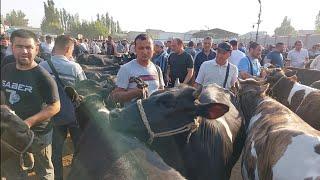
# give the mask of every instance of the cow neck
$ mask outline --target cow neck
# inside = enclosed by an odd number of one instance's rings
[[[114,110],[111,112],[110,121],[111,127],[115,130],[119,131],[123,133],[134,133],[135,136],[139,136],[144,139],[148,138],[147,132],[141,119],[138,108],[136,104],[137,103],[133,103],[125,108]],[[141,132],[137,132],[132,129],[139,129],[143,130]]]
[[[252,95],[250,96],[249,92],[243,94],[239,96],[240,102],[240,104],[242,112],[244,116],[245,122],[245,127],[247,128],[250,122],[250,120],[254,115],[256,112],[257,107],[261,104],[260,103],[264,101],[264,98],[262,97],[252,97]]]
[[[279,102],[287,106],[288,104],[287,100],[291,90],[296,82],[292,80],[287,77],[280,77],[282,78],[277,81],[278,83],[273,86],[270,90],[271,96]]]

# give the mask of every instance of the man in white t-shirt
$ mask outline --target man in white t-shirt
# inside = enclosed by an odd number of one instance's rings
[[[234,65],[232,63],[228,62],[228,60],[231,54],[232,48],[230,44],[226,42],[223,42],[218,45],[216,58],[212,60],[206,61],[201,65],[199,72],[195,81],[196,83],[196,87],[200,86],[205,86],[211,84],[216,84],[224,88],[229,89],[234,85],[237,80],[238,74],[238,68]]]
[[[233,50],[232,49],[231,55],[229,59],[229,62],[236,66],[238,66],[238,64],[242,58],[244,58],[246,56],[245,53],[244,53],[238,49],[238,43],[237,39],[231,39],[230,42],[231,45]]]
[[[117,102],[128,104],[132,100],[142,98],[145,90],[137,88],[137,84],[135,82],[131,82],[130,79],[133,77],[137,77],[142,79],[148,86],[148,94],[152,94],[153,92],[164,89],[164,83],[162,74],[161,69],[151,62],[151,59],[153,55],[153,40],[148,35],[144,34],[139,34],[135,39],[135,50],[137,58],[122,66],[121,67],[117,75],[117,79],[116,84],[117,88],[112,92],[112,98]]]
[[[299,40],[295,42],[295,48],[293,50],[289,51],[287,58],[287,62],[290,64],[288,65],[294,67],[299,68],[304,68],[305,65],[308,61],[309,57],[308,52],[307,50],[302,48],[303,46],[303,44],[301,40]]]
[[[41,47],[43,51],[43,53],[46,53],[51,54],[54,46],[54,42],[52,42],[52,40],[53,38],[49,35],[48,34],[45,38],[45,42],[41,43]]]

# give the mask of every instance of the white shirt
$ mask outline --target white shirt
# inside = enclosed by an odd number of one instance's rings
[[[54,43],[53,42],[49,44],[45,42],[44,42],[40,44],[42,45],[41,46],[42,48],[44,53],[48,53],[51,54],[52,52],[53,46],[54,48]]]
[[[304,68],[304,61],[305,63],[306,58],[309,58],[308,51],[305,49],[301,49],[300,51],[296,51],[294,48],[293,50],[289,51],[287,58],[287,59],[291,61],[291,66],[293,67],[300,68]]]
[[[239,50],[232,50],[231,56],[229,57],[230,63],[231,63],[236,66],[238,66],[238,64],[242,58],[246,56],[244,53]]]
[[[228,61],[223,65],[221,66],[216,63],[216,59],[215,59],[203,62],[201,66],[197,77],[195,81],[195,82],[204,86],[211,84],[216,84],[222,87],[225,79],[228,62]],[[234,84],[237,80],[238,74],[238,69],[234,64],[230,63],[229,75],[227,81],[225,89],[230,89]]]
[[[318,55],[312,62],[310,65],[310,69],[312,69],[319,70],[320,72],[320,55]]]
[[[81,46],[87,51],[89,51],[89,47],[88,44],[84,43],[80,43]]]
[[[93,50],[93,54],[97,54],[101,53],[100,47],[96,44],[93,44],[93,48],[92,46]]]
[[[147,85],[148,83],[148,90],[149,94],[151,94],[156,91],[160,88],[164,87],[164,83],[162,73],[160,67],[159,69],[160,73],[159,74],[155,66],[151,61],[147,67],[142,66],[138,63],[136,59],[135,59],[123,65],[122,65],[118,72],[117,77],[116,85],[121,88],[126,89],[131,89],[136,88],[137,84],[133,82],[129,82],[130,77],[138,77],[142,79]],[[159,81],[160,78],[160,83]]]

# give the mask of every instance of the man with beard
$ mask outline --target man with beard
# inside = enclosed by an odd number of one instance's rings
[[[260,62],[259,63],[259,58],[261,58],[262,48],[263,47],[259,44],[255,42],[251,42],[249,46],[249,51],[247,56],[241,59],[238,65],[239,73],[239,77],[243,79],[245,79],[255,77],[263,78],[266,76],[266,72],[261,69],[262,68]]]
[[[36,36],[33,32],[24,29],[20,29],[13,32],[10,39],[12,46],[12,51],[16,62],[8,64],[1,69],[1,78],[2,82],[1,87],[1,91],[5,93],[6,104],[31,128],[40,144],[43,144],[41,148],[33,151],[35,161],[35,165],[34,169],[39,179],[54,180],[54,170],[51,159],[51,155],[52,127],[50,122],[50,118],[60,111],[60,101],[57,86],[54,80],[47,71],[38,65],[34,60],[39,50],[39,45]],[[5,170],[3,175],[9,179],[26,179],[28,173],[22,169],[19,164],[19,157],[15,157],[8,160],[2,165]]]

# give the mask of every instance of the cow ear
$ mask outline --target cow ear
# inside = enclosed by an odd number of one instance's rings
[[[289,71],[285,72],[285,74],[287,77],[291,77],[297,74],[297,71],[295,70],[291,70],[293,71]]]
[[[229,106],[226,105],[221,103],[205,103],[207,104],[203,104],[197,105],[196,114],[198,116],[204,117],[208,119],[216,119],[222,116],[229,111]]]

